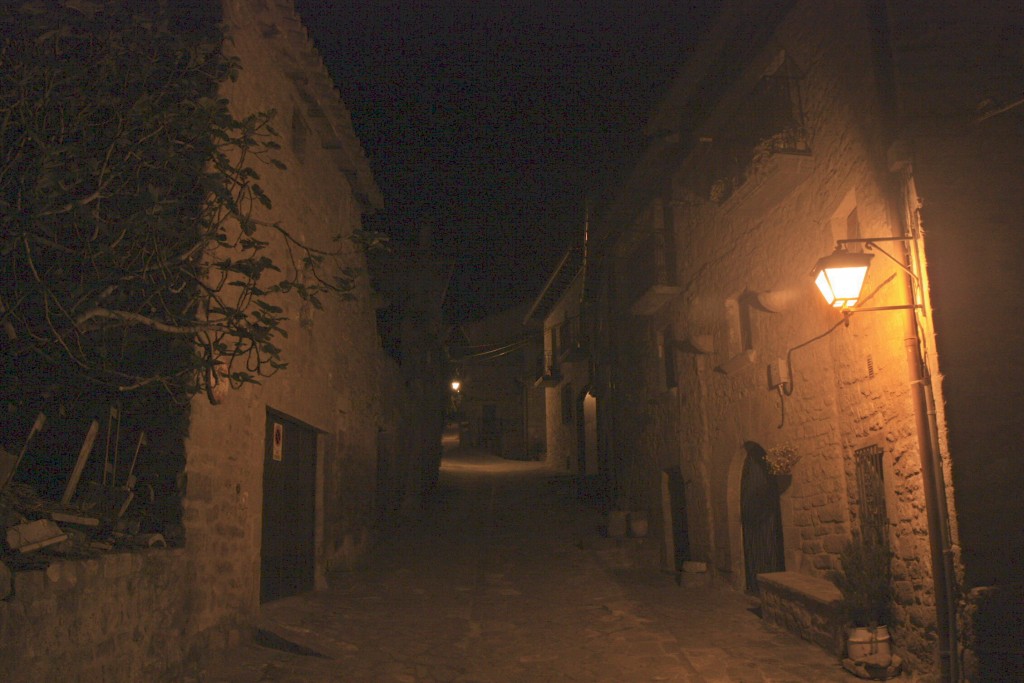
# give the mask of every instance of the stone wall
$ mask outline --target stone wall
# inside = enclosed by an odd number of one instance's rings
[[[472,445],[491,450],[494,454],[513,459],[526,459],[530,458],[527,437],[527,396],[524,388],[529,376],[525,338],[530,334],[522,323],[525,307],[519,306],[461,326],[470,346],[466,351],[470,354],[457,362],[461,383],[461,409],[469,431],[462,435],[464,445]],[[486,410],[493,410],[494,422],[488,425],[484,415]]]
[[[680,338],[703,333],[714,338],[714,351],[700,370],[704,390],[699,406],[688,412],[683,432],[684,452],[699,452],[703,441],[713,512],[711,540],[717,569],[732,576],[736,586],[744,585],[745,562],[740,512],[744,443],[753,442],[765,448],[791,443],[801,455],[789,487],[780,494],[786,569],[820,577],[838,567],[837,556],[847,538],[859,527],[855,451],[871,445],[882,449],[889,538],[896,555],[893,569],[899,590],[895,636],[913,668],[928,669],[932,664],[930,574],[920,474],[905,357],[906,311],[857,314],[846,324],[822,302],[808,275],[817,259],[831,252],[836,239],[900,234],[897,212],[887,199],[891,180],[884,167],[886,130],[875,94],[869,24],[860,3],[799,3],[776,30],[773,51],[783,49],[802,75],[799,85],[810,142],[810,158],[776,160],[807,165],[780,194],[759,194],[756,176],[724,203],[704,202],[679,207],[682,278],[689,291],[675,321]],[[874,261],[865,292],[880,288],[871,305],[898,305],[906,302],[901,273],[879,255]],[[788,358],[792,375],[791,396],[769,386],[768,364]],[[852,233],[846,221],[855,209],[859,233]],[[783,174],[780,166],[766,173]]]
[[[579,452],[580,447],[577,420],[581,393],[588,389],[591,381],[587,357],[579,356],[569,360],[558,360],[558,371],[561,377],[559,385],[545,387],[547,462],[558,469],[580,474]],[[545,354],[551,354],[551,329],[579,318],[579,300],[583,281],[577,276],[552,308],[544,320],[544,332]],[[570,405],[564,405],[567,398]],[[559,354],[566,350],[561,347]]]
[[[0,602],[0,661],[4,666],[4,681],[27,683],[57,679],[73,683],[105,683],[111,681],[140,681],[179,680],[189,663],[198,663],[203,652],[236,644],[248,633],[240,615],[220,621],[217,625],[200,631],[195,628],[188,608],[199,598],[200,590],[186,552],[180,549],[108,554],[91,560],[54,562],[45,569],[17,572],[14,576],[14,597]]]
[[[746,589],[741,505],[743,471],[749,448],[790,444],[802,455],[780,497],[785,569],[818,578],[837,568],[840,548],[862,525],[856,451],[870,447],[880,448],[887,537],[894,552],[895,606],[894,641],[908,668],[926,676],[935,669],[935,613],[921,469],[904,340],[916,332],[907,310],[859,313],[846,320],[823,302],[808,275],[818,259],[831,253],[838,239],[902,235],[899,175],[890,172],[887,154],[894,135],[886,108],[885,55],[879,52],[873,17],[862,2],[796,2],[732,81],[717,104],[706,104],[696,129],[705,141],[686,148],[668,175],[649,170],[643,191],[647,199],[618,229],[636,233],[635,221],[661,204],[670,205],[677,271],[680,296],[653,318],[630,317],[628,300],[618,302],[609,324],[618,348],[615,435],[619,450],[632,447],[640,472],[657,470],[666,456],[678,460],[686,482],[693,559],[707,559],[719,575]],[[708,193],[705,178],[715,142],[743,132],[732,128],[760,78],[787,61],[797,75],[809,154],[770,153],[748,167],[728,195]],[[864,291],[872,294],[871,307],[907,304],[906,275],[877,250]],[[658,333],[667,327],[678,342],[678,396],[666,402],[663,378],[658,374]],[[659,254],[631,256],[623,249],[622,278],[652,265]],[[770,384],[770,365],[787,360],[793,380],[785,392]],[[675,92],[701,80],[685,69]],[[883,246],[898,259],[903,256],[900,242]],[[919,318],[929,344],[931,317]],[[715,54],[703,54],[701,64],[715,64]]]
[[[398,453],[410,440],[404,432],[404,391],[397,366],[381,349],[363,256],[356,246],[342,239],[348,265],[360,271],[352,301],[325,296],[322,311],[295,299],[282,299],[288,336],[278,341],[289,367],[261,383],[230,392],[215,406],[202,397],[193,401],[184,480],[183,518],[186,541],[184,549],[104,556],[98,559],[55,563],[46,570],[16,573],[13,598],[0,604],[0,658],[5,680],[31,682],[46,680],[116,681],[177,680],[183,662],[198,663],[207,652],[238,642],[259,606],[264,457],[268,408],[312,427],[317,433],[315,549],[315,584],[322,587],[326,572],[356,564],[374,542],[379,445],[391,453],[390,474],[413,490],[423,473],[415,451]],[[288,170],[257,164],[261,185],[274,204],[254,217],[268,223],[278,221],[300,241],[331,250],[336,233],[347,239],[360,225],[362,214],[381,202],[344,107],[292,8],[287,1],[229,0],[224,4],[230,51],[239,57],[244,68],[237,82],[225,84],[223,93],[237,117],[274,108],[282,146],[278,156]],[[303,267],[290,261],[282,243],[271,240],[269,255],[285,269]]]

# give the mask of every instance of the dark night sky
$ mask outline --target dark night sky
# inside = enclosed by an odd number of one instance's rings
[[[573,237],[582,234],[584,198],[595,194],[639,148],[645,117],[692,47],[694,35],[708,23],[718,0],[525,0],[498,2],[491,0],[296,0],[297,6],[353,116],[355,128],[367,152],[387,206],[369,223],[399,239],[412,239],[422,225],[433,225],[436,248],[457,261],[446,311],[453,318],[475,317],[533,298]]]

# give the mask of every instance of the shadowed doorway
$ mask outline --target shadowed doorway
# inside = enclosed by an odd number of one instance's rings
[[[761,446],[753,442],[748,442],[744,444],[746,452],[741,481],[741,516],[746,586],[747,593],[758,594],[757,574],[785,570],[784,549],[779,492],[776,480],[769,472],[764,458],[765,452]]]

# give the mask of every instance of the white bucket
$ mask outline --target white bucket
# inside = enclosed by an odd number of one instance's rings
[[[847,644],[847,655],[851,660],[858,661],[870,658],[875,659],[891,657],[891,650],[890,635],[886,626],[879,626],[874,628],[858,627],[852,628],[849,634]]]
[[[647,515],[643,512],[629,512],[629,529],[631,537],[639,538],[646,537],[649,529]]]

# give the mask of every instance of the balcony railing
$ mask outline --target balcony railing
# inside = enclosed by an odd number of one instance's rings
[[[719,127],[717,132],[708,138],[704,179],[697,191],[715,203],[725,204],[750,180],[761,175],[777,156],[800,157],[809,156],[811,152],[800,92],[800,78],[793,63],[787,57],[773,74],[762,77],[756,86],[738,106],[735,113]]]

